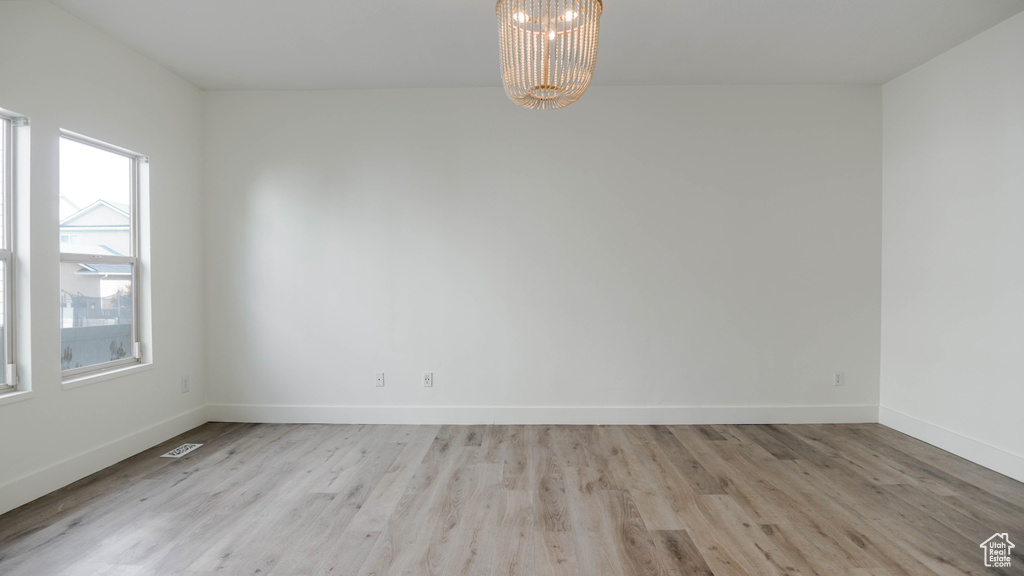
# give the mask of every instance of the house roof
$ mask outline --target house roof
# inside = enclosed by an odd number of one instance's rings
[[[114,211],[115,214],[125,219],[125,224],[112,224],[108,226],[125,226],[130,218],[130,207],[126,204],[110,202],[101,199],[92,203],[63,219],[60,223],[60,227],[72,227],[76,226],[75,221],[80,220],[87,215],[103,208]],[[65,200],[70,205],[74,205],[69,201]]]
[[[79,264],[82,268],[75,274],[82,275],[130,275],[131,271],[131,264],[101,264],[91,263],[89,264]]]
[[[123,256],[126,255],[106,245],[79,244],[74,246],[73,252],[77,254],[87,254]]]

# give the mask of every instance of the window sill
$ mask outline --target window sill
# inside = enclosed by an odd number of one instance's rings
[[[152,362],[131,365],[126,367],[113,369],[100,373],[76,376],[63,380],[61,386],[62,390],[68,390],[127,376],[140,372],[146,371],[152,369]]]
[[[30,390],[26,391],[16,391],[0,394],[0,405],[3,405],[31,399],[33,396],[33,392]]]

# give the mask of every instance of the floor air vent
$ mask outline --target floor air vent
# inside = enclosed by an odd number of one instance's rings
[[[163,455],[160,457],[171,458],[179,458],[189,453],[202,446],[204,444],[184,444]]]

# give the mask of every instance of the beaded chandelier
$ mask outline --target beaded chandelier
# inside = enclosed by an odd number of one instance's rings
[[[563,107],[575,101],[585,92],[593,75],[596,59],[599,23],[603,8],[602,0],[498,0],[496,8],[499,27],[501,64],[504,87],[510,99],[521,106],[536,109],[553,109]]]

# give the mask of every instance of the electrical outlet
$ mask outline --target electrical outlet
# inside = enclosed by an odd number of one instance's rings
[[[843,386],[845,382],[845,377],[843,372],[839,371],[833,373],[833,386]]]
[[[424,372],[422,382],[423,380],[423,387],[433,387],[433,376],[431,372]]]
[[[180,381],[181,393],[186,393],[190,392],[190,376],[183,376]]]
[[[375,375],[375,387],[384,387],[384,372],[376,372]]]

